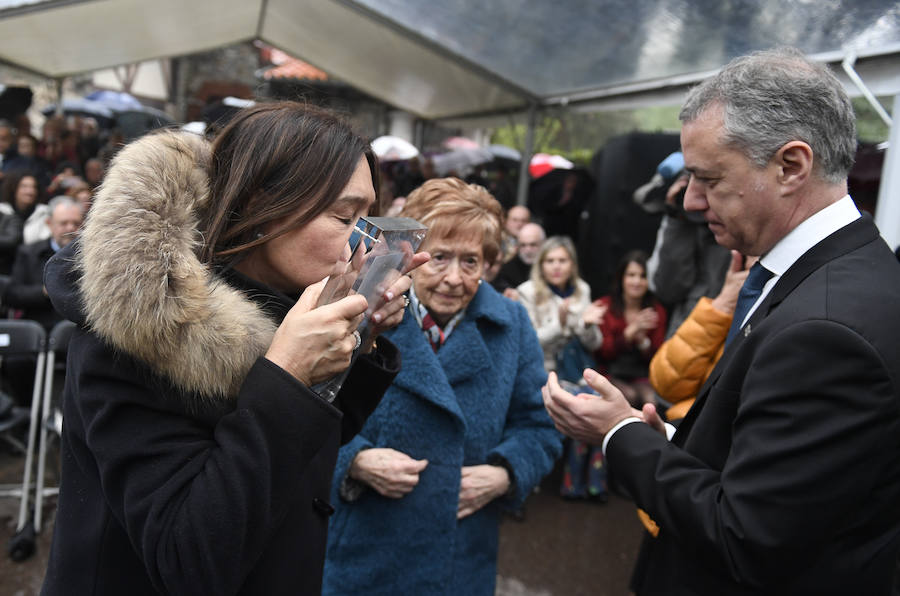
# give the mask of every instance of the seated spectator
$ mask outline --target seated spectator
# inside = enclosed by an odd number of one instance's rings
[[[71,195],[82,207],[86,215],[92,206],[94,194],[89,187],[85,186],[77,189]]]
[[[566,344],[575,339],[589,352],[598,348],[603,340],[599,325],[604,312],[604,307],[591,304],[589,285],[578,276],[577,258],[574,245],[567,236],[554,236],[544,242],[532,266],[530,279],[517,287],[519,299],[525,307],[534,326],[544,353],[544,364],[547,372],[557,370],[557,359]],[[579,379],[565,379],[575,383]]]
[[[652,359],[649,366],[649,377],[651,385],[662,398],[672,403],[665,414],[670,422],[682,419],[693,403],[694,398],[721,356],[737,302],[738,295],[749,270],[756,258],[745,258],[735,251],[731,251],[732,261],[721,290],[716,298],[702,297],[689,315],[670,338],[663,343]]]
[[[507,262],[515,256],[516,239],[521,228],[531,220],[531,214],[529,209],[522,205],[517,205],[512,207],[507,211],[504,222],[503,242],[501,253],[503,256],[503,261]]]
[[[16,142],[17,152],[17,156],[8,160],[3,161],[2,168],[4,173],[8,173],[18,171],[22,172],[27,171],[35,176],[41,188],[45,187],[49,184],[51,170],[47,161],[37,155],[37,139],[31,135],[27,134],[20,134]]]
[[[59,250],[70,243],[77,235],[83,221],[83,211],[81,205],[69,197],[61,196],[51,200],[48,222],[52,237],[35,243],[25,244],[18,247],[9,282],[3,294],[3,304],[17,310],[20,317],[38,322],[49,332],[62,318],[54,309],[46,292],[43,282],[43,270],[48,260]],[[34,358],[30,356],[6,356],[3,361],[4,378],[11,393],[19,404],[26,405],[30,402],[33,384]]]
[[[65,193],[73,187],[79,184],[85,183],[80,174],[80,170],[76,162],[63,161],[56,167],[53,179],[46,189],[48,196],[54,196]]]
[[[577,384],[581,379],[581,371],[592,364],[589,360],[590,353],[599,347],[603,339],[598,329],[606,307],[591,304],[589,285],[578,276],[576,251],[571,240],[564,236],[554,236],[544,242],[532,266],[531,279],[518,286],[519,299],[525,307],[536,330],[544,355],[544,366],[547,371],[557,371],[561,378]],[[564,498],[591,498],[604,503],[607,498],[607,489],[601,449],[572,440],[566,440],[563,484],[560,492]]]
[[[15,137],[13,124],[5,120],[0,120],[0,169],[8,161],[14,158],[16,154],[16,148],[14,142]]]
[[[83,221],[84,213],[80,204],[70,197],[58,196],[51,201],[48,207],[49,215],[46,221],[51,237],[33,243],[23,244],[18,247],[9,282],[3,295],[3,303],[8,306],[20,310],[23,318],[40,322],[48,332],[61,318],[54,310],[44,290],[42,277],[45,264],[53,254],[70,243],[77,235]]]
[[[497,291],[514,300],[518,298],[517,287],[529,280],[532,267],[546,238],[545,232],[541,226],[535,223],[526,223],[520,229],[516,241],[516,253],[514,257],[501,265],[498,273],[491,283]]]
[[[39,202],[40,192],[36,178],[32,175],[27,173],[10,173],[5,176],[0,194],[0,275],[10,275],[17,247],[23,242],[23,231],[26,220],[31,216]]]
[[[94,190],[101,184],[105,173],[104,161],[99,158],[91,158],[86,161],[84,165],[84,181]]]
[[[99,136],[99,130],[97,122],[94,118],[88,117],[81,117],[79,125],[79,130],[77,150],[79,162],[85,165],[85,170],[87,170],[87,161],[97,156],[101,148],[101,144]]]
[[[645,403],[655,403],[655,394],[648,380],[648,367],[650,360],[665,338],[666,326],[666,311],[649,290],[646,269],[647,255],[642,251],[631,251],[625,255],[618,266],[611,294],[600,299],[597,303],[607,308],[600,325],[604,341],[594,355],[600,368],[623,393],[633,407],[640,409]]]

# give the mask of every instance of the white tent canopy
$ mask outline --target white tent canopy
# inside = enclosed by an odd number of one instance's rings
[[[658,104],[677,104],[686,87],[710,74],[735,56],[781,44],[792,45],[823,62],[840,63],[848,55],[855,56],[854,67],[866,86],[876,94],[900,97],[900,2],[891,0],[539,0],[226,0],[0,0],[0,60],[54,78],[157,58],[183,55],[256,38],[298,57],[369,94],[420,117],[458,123],[497,123],[496,117],[528,113],[530,123],[540,107],[559,105],[591,110]],[[879,222],[889,241],[900,242],[900,220]],[[882,186],[882,196],[900,205],[900,191]],[[861,87],[845,75],[849,91],[859,95]],[[887,157],[886,163],[900,162],[900,155]]]
[[[524,111],[531,105],[585,105],[595,110],[605,102],[659,100],[715,70],[734,56],[779,44],[795,45],[808,54],[839,62],[847,50],[856,53],[864,80],[882,94],[900,93],[900,6],[894,0],[637,0],[445,0],[439,3],[414,0],[71,0],[0,0],[0,59],[53,78],[149,59],[181,55],[257,38],[306,61],[388,103],[424,118],[454,118]]]

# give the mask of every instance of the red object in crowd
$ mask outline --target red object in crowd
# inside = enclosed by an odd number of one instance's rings
[[[537,153],[532,158],[529,165],[529,173],[534,178],[538,178],[548,173],[554,169],[571,169],[575,166],[572,162],[558,155],[554,155],[543,153]]]

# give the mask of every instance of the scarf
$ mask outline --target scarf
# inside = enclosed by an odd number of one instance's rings
[[[414,288],[410,286],[409,295],[410,302],[409,309],[416,321],[428,340],[435,354],[441,346],[445,343],[450,334],[465,314],[465,309],[455,314],[446,325],[443,329],[438,325],[426,307],[420,302],[415,293]]]

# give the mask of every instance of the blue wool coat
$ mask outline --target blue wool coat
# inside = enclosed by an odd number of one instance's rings
[[[402,353],[402,370],[359,435],[339,451],[332,496],[336,511],[330,523],[323,594],[494,594],[500,506],[518,506],[552,466],[561,451],[561,440],[543,406],[540,390],[546,379],[541,349],[524,307],[502,297],[486,283],[481,285],[463,318],[436,355],[410,314],[388,335]],[[340,498],[339,489],[357,452],[369,447],[389,447],[428,462],[415,489],[400,499],[385,498],[369,487],[352,503]],[[456,517],[462,467],[502,461],[513,471],[513,492],[460,521]]]

